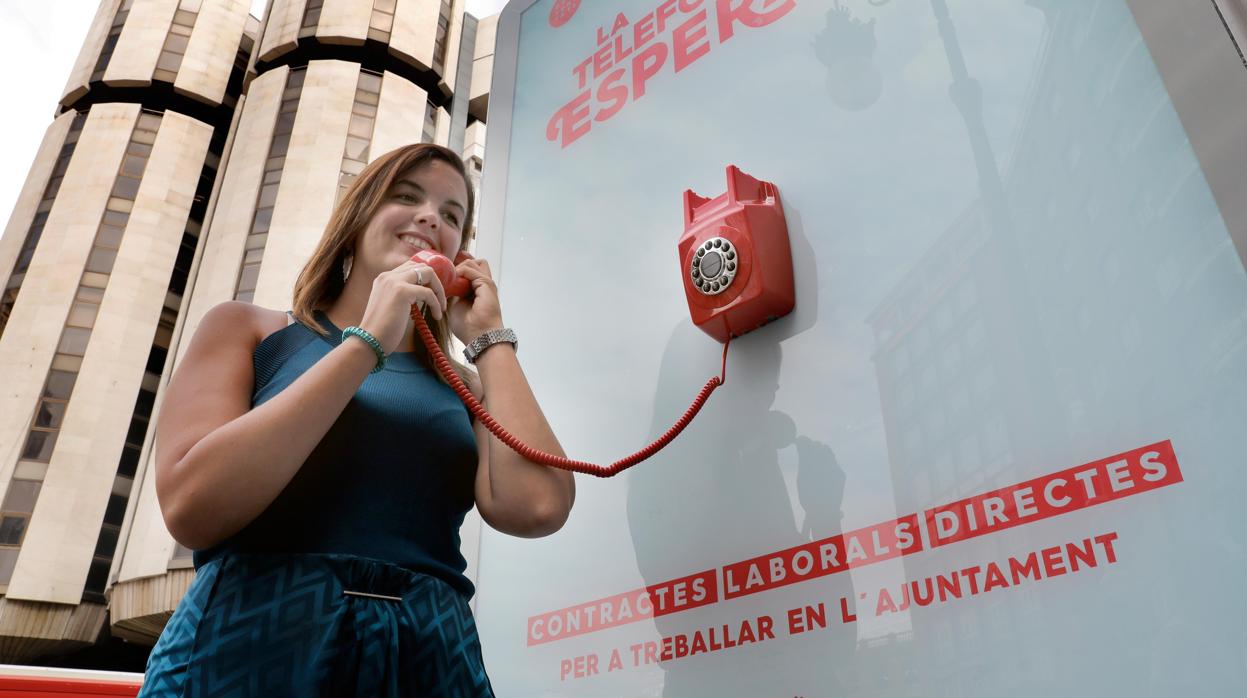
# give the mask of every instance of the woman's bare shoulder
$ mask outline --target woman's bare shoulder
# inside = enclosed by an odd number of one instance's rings
[[[258,331],[258,335],[261,340],[271,334],[285,327],[290,324],[289,315],[283,311],[270,309],[248,303],[251,309],[254,317],[253,321]]]
[[[196,333],[218,336],[223,333],[229,333],[239,337],[245,337],[253,347],[269,335],[287,326],[287,313],[266,308],[243,301],[232,300],[219,303],[207,311],[200,323]]]

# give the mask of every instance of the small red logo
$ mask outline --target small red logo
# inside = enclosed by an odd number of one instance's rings
[[[580,0],[555,0],[549,16],[549,23],[551,27],[556,28],[560,27],[568,21],[576,12],[580,5]]]

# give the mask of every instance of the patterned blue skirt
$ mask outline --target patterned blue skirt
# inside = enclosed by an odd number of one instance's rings
[[[150,655],[139,697],[354,696],[438,696],[474,698],[494,696],[483,663],[476,627],[465,597],[444,581],[384,561],[343,554],[226,554],[201,566]]]

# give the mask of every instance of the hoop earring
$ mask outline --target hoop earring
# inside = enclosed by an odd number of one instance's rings
[[[345,283],[349,277],[353,264],[353,254],[348,254],[343,258],[342,267],[343,282]]]

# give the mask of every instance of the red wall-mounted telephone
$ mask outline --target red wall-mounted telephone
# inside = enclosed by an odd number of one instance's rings
[[[607,478],[653,455],[682,432],[700,410],[711,393],[725,382],[726,360],[729,340],[790,312],[795,304],[790,246],[777,187],[753,178],[733,166],[728,166],[728,192],[711,200],[687,190],[684,195],[685,231],[679,242],[682,273],[690,311],[696,325],[724,344],[721,374],[708,380],[685,413],[666,433],[642,450],[607,466],[572,460],[532,449],[507,431],[492,418],[459,377],[437,343],[418,306],[412,306],[411,317],[436,366],[472,414],[502,442],[531,461],[559,468]],[[455,267],[470,256],[460,251],[454,262],[433,250],[422,250],[411,258],[432,267],[444,286],[448,298],[470,294],[471,284],[456,274]]]
[[[693,323],[719,341],[725,342],[791,312],[795,304],[792,260],[786,224],[778,190],[774,184],[757,180],[730,164],[727,168],[727,192],[712,199],[700,196],[688,189],[684,195],[685,231],[678,244],[683,282]]]

